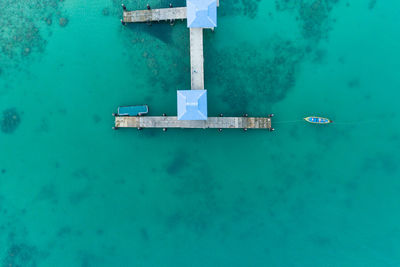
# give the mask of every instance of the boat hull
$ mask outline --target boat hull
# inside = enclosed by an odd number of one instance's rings
[[[304,118],[304,120],[310,123],[315,124],[328,124],[333,122],[330,119],[321,117],[313,116],[308,117]]]
[[[140,116],[145,115],[148,113],[148,109],[149,110],[147,105],[138,105],[134,106],[122,106],[118,107],[118,111],[117,115],[120,116]]]

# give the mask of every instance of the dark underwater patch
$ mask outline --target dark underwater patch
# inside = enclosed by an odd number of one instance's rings
[[[186,0],[150,0],[143,2],[144,1],[130,0],[112,0],[113,7],[114,11],[121,12],[122,12],[122,10],[121,5],[124,4],[127,8],[128,10],[145,9],[146,9],[146,5],[148,4],[153,8],[165,8],[169,7],[170,2],[174,7],[186,6]]]
[[[78,254],[78,258],[80,262],[80,266],[83,267],[85,267],[98,266],[97,259],[98,258],[94,255],[88,252],[84,251],[80,251]]]
[[[205,166],[204,169],[195,167],[195,171],[178,178],[177,185],[173,191],[174,195],[180,198],[188,197],[205,196],[211,200],[214,196],[215,192],[219,190],[220,186],[210,172]]]
[[[267,41],[268,45],[261,54],[257,47],[247,43],[243,43],[233,48],[225,48],[217,51],[211,48],[212,52],[205,54],[208,56],[205,61],[206,67],[211,72],[215,71],[219,75],[214,75],[209,78],[213,84],[217,84],[222,90],[221,96],[222,100],[232,109],[248,110],[248,106],[250,102],[252,106],[265,107],[269,106],[284,99],[289,91],[296,83],[295,77],[298,66],[304,56],[304,50],[295,46],[292,42],[275,38],[274,41],[270,40]]]
[[[146,24],[144,23],[128,23],[124,26],[124,30],[122,34],[126,35],[126,38],[132,38],[135,34],[140,33],[145,33],[158,39],[163,42],[167,44],[171,44],[172,40],[172,33],[173,27],[171,27],[171,25],[161,22],[159,23]]]
[[[299,14],[302,22],[302,33],[304,38],[308,39],[319,40],[326,35],[327,28],[326,21],[327,21],[330,9],[330,1],[315,0],[314,2],[308,3],[303,2],[300,6],[299,10]]]
[[[41,201],[46,201],[50,202],[54,204],[57,204],[58,202],[57,197],[58,199],[58,195],[57,193],[54,184],[47,184],[49,185],[44,185],[40,190],[36,198],[36,200]]]
[[[299,140],[301,133],[301,129],[300,131],[299,126],[295,125],[293,126],[289,129],[289,133],[290,137],[294,139],[295,140]]]
[[[71,235],[72,231],[71,227],[67,226],[64,226],[60,228],[57,232],[57,237],[59,238],[63,238],[68,236]]]
[[[394,175],[398,172],[398,166],[396,158],[394,154],[381,152],[383,153],[377,153],[376,155],[368,157],[363,160],[363,163],[362,168],[364,172],[370,174],[372,170],[372,172],[381,172],[387,175],[393,176]]]
[[[13,243],[6,249],[6,253],[3,258],[2,262],[2,266],[6,267],[13,266],[35,267],[38,263],[37,257],[39,256],[39,253],[36,247],[23,243]]]
[[[25,58],[31,56],[32,53],[42,53],[45,49],[47,42],[40,29],[40,23],[52,24],[53,17],[62,18],[62,8],[59,0],[2,0],[0,3],[0,62],[4,62],[7,68],[19,66]]]
[[[140,236],[143,241],[149,241],[149,234],[146,228],[145,227],[141,227],[140,230]]]
[[[59,25],[62,27],[68,26],[67,25],[69,22],[68,18],[64,17],[61,17],[59,20]]]
[[[328,247],[332,246],[332,242],[331,238],[327,237],[328,236],[323,236],[319,234],[315,234],[310,236],[310,240],[315,246],[319,248],[324,247]]]
[[[171,188],[172,195],[178,200],[178,204],[175,210],[167,215],[165,219],[165,227],[170,230],[175,230],[180,227],[184,227],[193,232],[200,235],[209,229],[219,218],[220,204],[217,199],[217,194],[221,188],[207,162],[201,159],[198,155],[194,158],[183,152],[177,151],[175,157],[169,166],[173,166],[174,173],[168,183]]]
[[[3,133],[10,134],[14,132],[18,127],[21,121],[21,118],[19,112],[17,112],[16,108],[10,108],[3,111],[3,115],[1,119],[1,130]]]
[[[312,127],[313,125],[307,125],[307,127],[311,127],[313,128],[313,130],[314,138],[321,148],[327,151],[332,147],[340,140],[342,140],[346,139],[350,140],[350,133],[347,128],[341,127]],[[332,118],[335,122],[335,118],[331,116],[331,120]],[[313,165],[311,164],[311,162],[309,166]]]
[[[100,236],[104,235],[104,230],[100,229],[97,229],[96,231],[96,235]]]
[[[87,186],[82,189],[76,192],[71,193],[69,196],[69,202],[73,205],[77,205],[79,204],[90,196],[90,190],[91,190],[89,186]]]
[[[232,16],[243,15],[248,17],[252,19],[256,17],[258,13],[258,7],[261,0],[224,0],[226,1],[221,1],[221,4],[218,11],[218,15],[221,16]]]
[[[319,49],[315,50],[312,56],[312,62],[315,63],[322,64],[326,56],[326,53],[328,53],[324,50]]]
[[[251,213],[252,208],[250,207],[254,206],[250,202],[246,196],[240,196],[233,202],[232,209],[232,214],[231,216],[234,221],[237,222],[241,220],[243,220],[248,217]]]
[[[348,80],[347,86],[350,88],[356,88],[360,86],[360,80],[358,78],[355,78],[351,79],[349,82]]]
[[[94,123],[97,124],[101,122],[102,120],[102,119],[98,114],[94,114],[92,117]]]
[[[42,118],[39,126],[37,130],[39,132],[45,133],[49,131],[49,123],[47,118]]]
[[[167,174],[172,175],[176,175],[182,172],[184,169],[189,167],[190,165],[188,160],[189,154],[183,151],[179,150],[180,151],[175,152],[170,162],[167,164],[166,169]]]
[[[377,2],[377,0],[370,0],[368,5],[368,9],[370,10],[374,9],[375,6]]]
[[[166,218],[166,226],[169,231],[174,231],[180,227],[184,227],[198,235],[200,235],[207,231],[215,222],[217,220],[219,208],[218,204],[215,199],[203,198],[194,198],[180,207],[172,214]]]
[[[107,8],[103,8],[102,13],[103,16],[109,16],[110,14],[110,8],[106,7]]]
[[[90,181],[88,180],[92,180],[96,178],[95,175],[91,174],[88,169],[82,168],[76,170],[71,174],[77,179]]]
[[[317,42],[323,38],[326,38],[329,31],[330,31],[333,20],[330,17],[330,13],[334,5],[340,1],[338,0],[303,0],[305,1],[297,0],[290,1],[286,0],[275,0],[276,9],[279,11],[289,11],[291,10],[297,12],[299,19],[299,25],[303,38],[313,41]]]
[[[49,26],[52,25],[53,20],[53,16],[54,15],[51,14],[47,15],[44,19],[45,23]]]

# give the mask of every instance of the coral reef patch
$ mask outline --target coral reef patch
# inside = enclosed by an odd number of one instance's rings
[[[333,21],[331,17],[330,18],[330,13],[334,5],[340,1],[338,0],[306,0],[302,1],[298,0],[291,1],[285,0],[275,0],[276,9],[279,11],[294,11],[297,13],[299,20],[299,25],[303,38],[317,42],[322,39],[327,37],[327,33],[330,31],[331,25]]]
[[[214,70],[218,70],[219,75],[215,75],[210,78],[214,84],[221,86],[223,90],[221,94],[222,99],[231,109],[240,106],[241,110],[245,110],[248,103],[252,101],[252,106],[263,106],[280,101],[285,98],[286,94],[295,84],[295,78],[298,65],[304,57],[304,50],[295,46],[293,42],[277,38],[276,37],[274,43],[271,43],[264,49],[270,53],[260,53],[256,47],[251,44],[246,43],[230,48],[225,48],[209,54],[214,56],[205,59],[206,69]]]
[[[110,10],[107,6],[106,8],[103,8],[102,13],[103,16],[109,16],[110,14]]]
[[[68,23],[69,22],[68,18],[64,17],[61,17],[59,20],[59,24],[61,27],[65,27]]]
[[[18,66],[23,59],[35,52],[42,53],[45,49],[47,43],[40,25],[52,25],[53,17],[59,19],[63,18],[61,3],[63,1],[55,0],[2,0],[0,3],[0,62],[7,64],[4,69]]]
[[[248,17],[252,19],[255,18],[258,12],[258,7],[261,0],[225,0],[227,1],[223,1],[223,3],[220,7],[218,11],[220,16],[225,16],[229,15],[232,16],[243,15]]]
[[[19,125],[21,121],[20,115],[15,108],[10,108],[3,111],[3,115],[1,119],[0,126],[1,124],[1,131],[8,134],[12,133],[16,130]]]
[[[37,266],[37,258],[39,254],[37,249],[35,247],[22,243],[14,243],[16,244],[11,244],[8,248],[4,257],[2,261],[1,266],[21,266],[32,267]]]

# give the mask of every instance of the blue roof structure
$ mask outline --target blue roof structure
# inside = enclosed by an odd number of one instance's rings
[[[207,120],[207,90],[177,90],[177,102],[178,116],[178,120]]]
[[[217,0],[187,0],[187,26],[190,28],[212,28],[217,26]]]

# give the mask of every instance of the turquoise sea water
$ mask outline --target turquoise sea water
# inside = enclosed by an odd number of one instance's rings
[[[213,130],[126,130],[112,131],[113,121],[111,114],[119,105],[148,104],[152,115],[176,114],[176,91],[190,88],[189,35],[186,23],[120,26],[121,0],[78,1],[74,0],[0,0],[0,266],[400,266],[400,178],[399,161],[400,140],[398,103],[400,84],[400,1],[376,0],[355,1],[335,0],[256,0],[222,0],[218,13],[218,29],[204,32],[205,83],[208,90],[209,114],[263,116],[273,112],[275,132],[227,130],[221,133]],[[144,8],[148,1],[153,8],[169,6],[166,0],[124,0],[128,9]],[[320,127],[297,121],[308,115],[327,116],[336,122],[326,127]],[[175,0],[174,6],[183,6],[185,1]]]

